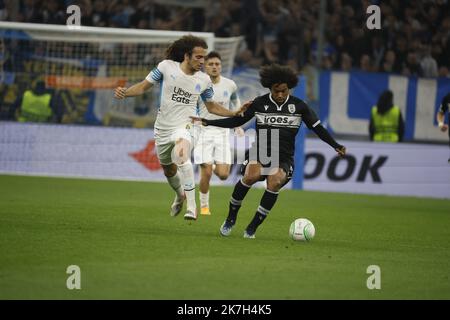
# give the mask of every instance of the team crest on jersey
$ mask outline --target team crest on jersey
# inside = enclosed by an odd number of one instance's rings
[[[198,92],[200,92],[201,89],[200,84],[197,84],[195,87],[195,91]]]
[[[269,107],[268,105],[264,105],[264,109],[267,111]]]
[[[295,105],[296,104],[289,104],[288,107],[289,112],[291,113],[295,113],[296,110]]]

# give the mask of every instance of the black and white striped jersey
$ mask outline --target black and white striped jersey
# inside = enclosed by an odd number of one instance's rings
[[[207,120],[206,124],[223,127],[237,127],[247,122],[254,117],[256,120],[257,143],[258,149],[262,147],[266,149],[270,152],[272,143],[271,138],[274,137],[279,140],[273,143],[277,143],[280,155],[292,157],[295,152],[295,139],[302,122],[303,122],[311,129],[319,125],[320,121],[312,109],[302,100],[293,96],[289,96],[283,104],[279,105],[273,100],[270,94],[257,97],[253,102],[252,105],[248,108],[243,117],[236,117],[218,120]]]

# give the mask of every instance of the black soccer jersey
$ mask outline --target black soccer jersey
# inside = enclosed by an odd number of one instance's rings
[[[206,124],[222,127],[237,127],[245,123],[254,117],[256,120],[257,143],[258,149],[262,148],[267,149],[267,155],[271,154],[271,137],[278,137],[278,141],[274,141],[274,145],[278,145],[280,157],[290,157],[294,156],[295,150],[295,138],[303,121],[311,129],[320,124],[320,121],[314,112],[305,102],[298,98],[290,95],[283,104],[279,105],[273,100],[270,93],[256,98],[244,114],[244,116],[217,120],[206,120]]]

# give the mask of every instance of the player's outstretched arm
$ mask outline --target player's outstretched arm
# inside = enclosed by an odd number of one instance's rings
[[[215,126],[225,128],[233,128],[238,127],[242,125],[248,121],[253,117],[253,115],[249,113],[245,113],[242,117],[238,116],[227,118],[215,120],[210,120],[198,117],[191,116],[190,118],[191,118],[193,123],[198,122],[202,122],[200,123],[204,126]]]
[[[252,102],[252,101],[243,104],[240,109],[231,113],[234,115],[227,118],[215,120],[210,120],[202,118],[190,116],[190,117],[194,123],[199,120],[204,126],[208,126],[208,125],[226,128],[233,128],[238,127],[242,125],[248,121],[253,118],[254,114],[253,110],[249,108]],[[226,111],[231,112],[230,111],[224,108]],[[204,105],[207,105],[206,101]]]
[[[221,105],[213,101],[207,101],[209,102],[205,102],[206,107],[209,113],[215,114],[220,116],[227,117],[243,116],[244,112],[248,109],[252,102],[251,101],[247,102],[241,106],[239,110],[233,111],[229,110],[225,108]]]
[[[117,99],[123,99],[127,97],[131,97],[141,95],[147,90],[151,88],[154,85],[148,81],[144,79],[144,80],[140,82],[135,84],[128,88],[122,87],[116,87],[114,97]]]
[[[318,125],[312,128],[312,129],[320,139],[327,143],[332,147],[333,147],[338,154],[339,156],[343,156],[346,154],[346,150],[345,146],[338,144],[326,129],[320,124],[318,124]]]
[[[204,126],[205,126],[209,125],[206,123],[206,119],[204,118],[194,116],[190,116],[191,120],[193,124],[197,124],[199,123]]]

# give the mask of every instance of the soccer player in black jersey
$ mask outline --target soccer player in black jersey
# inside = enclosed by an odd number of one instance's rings
[[[270,88],[270,93],[255,98],[243,115],[230,118],[215,120],[208,120],[201,118],[193,118],[206,126],[210,125],[227,128],[239,127],[254,117],[256,118],[256,145],[251,148],[249,161],[242,179],[236,184],[230,201],[228,217],[220,228],[220,233],[224,236],[228,236],[236,222],[238,212],[243,200],[251,186],[258,181],[267,179],[267,186],[254,217],[244,232],[244,238],[254,238],[257,228],[265,219],[276,202],[280,189],[291,179],[294,167],[295,138],[302,121],[323,140],[333,147],[340,156],[345,156],[346,148],[336,142],[322,125],[313,110],[311,110],[305,102],[298,98],[290,95],[290,90],[298,84],[298,76],[288,67],[275,64],[269,66],[262,67],[260,71],[260,81],[264,88]]]
[[[442,100],[440,107],[438,110],[436,117],[438,124],[439,127],[442,132],[448,131],[449,133],[449,147],[450,145],[450,132],[449,127],[448,125],[444,123],[445,117],[445,113],[449,110],[450,100],[450,93],[448,93]],[[449,164],[450,162],[450,157],[448,160]]]

